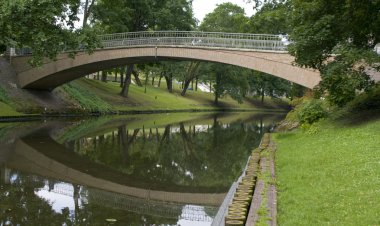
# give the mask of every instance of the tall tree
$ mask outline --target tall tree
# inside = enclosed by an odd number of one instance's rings
[[[204,31],[217,32],[247,32],[248,19],[245,15],[244,9],[235,4],[229,3],[224,3],[222,4],[218,4],[214,11],[206,15],[203,21],[200,26],[200,30]]]
[[[101,27],[108,32],[144,31],[149,29],[154,30],[191,30],[195,25],[195,20],[193,16],[192,5],[192,1],[182,0],[113,0],[99,0],[94,10],[94,20],[100,23]],[[123,87],[123,91],[121,95],[126,96],[129,89]],[[124,82],[124,86],[129,86],[130,82]],[[125,81],[130,78],[127,74]]]
[[[33,53],[33,57],[30,63],[34,65],[42,64],[43,58],[47,57],[54,60],[58,54],[65,50],[71,49],[75,50],[80,46],[87,51],[90,52],[99,45],[96,35],[90,28],[82,29],[75,29],[74,22],[79,20],[77,16],[81,2],[77,0],[17,0],[15,1],[0,1],[0,45],[4,45],[19,48],[29,47]],[[72,56],[76,55],[73,52]]]
[[[245,16],[244,9],[232,3],[224,3],[219,5],[218,4],[214,11],[206,15],[200,27],[201,31],[222,32],[245,32],[247,31],[249,19]],[[240,73],[241,69],[232,66],[219,64],[210,64],[203,66],[209,68],[211,77],[214,82],[213,89],[215,97],[215,104],[218,104],[218,99],[224,95],[228,94],[239,102],[241,102],[245,93],[246,85],[248,83]]]
[[[84,2],[83,11],[83,19],[82,24],[83,22],[82,27],[83,27],[87,26],[87,22],[90,15],[92,11],[92,9],[95,3],[95,0],[87,0]]]
[[[189,87],[191,81],[196,77],[198,68],[201,62],[199,61],[192,61],[187,64],[187,72],[184,79],[184,85],[181,94],[183,96],[185,96],[186,92]]]
[[[354,98],[357,90],[368,90],[372,83],[368,75],[365,70],[366,67],[376,67],[380,61],[379,57],[374,53],[373,48],[380,40],[380,0],[369,1],[333,0],[335,1],[316,0],[312,1],[292,0],[292,17],[291,15],[292,27],[291,38],[294,42],[289,49],[291,54],[295,56],[295,60],[298,65],[318,69],[321,71],[322,81],[320,85],[320,91],[329,93],[327,97],[331,103],[341,106]],[[333,53],[336,57],[331,57]]]

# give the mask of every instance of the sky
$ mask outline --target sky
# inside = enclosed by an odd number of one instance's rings
[[[226,2],[230,2],[239,6],[245,9],[245,12],[247,16],[249,16],[253,15],[253,3],[247,3],[243,1],[245,0],[193,0],[193,9],[195,16],[200,22],[202,21],[206,14],[210,13],[215,9],[217,4],[225,3]]]

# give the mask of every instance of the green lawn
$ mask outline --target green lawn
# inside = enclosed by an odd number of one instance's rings
[[[6,104],[2,102],[0,102],[0,116],[17,116],[21,115],[21,114],[13,109],[13,108]]]
[[[90,92],[92,92],[105,101],[113,106],[118,110],[167,110],[190,109],[197,109],[201,110],[221,108],[254,110],[255,109],[270,108],[277,111],[279,105],[285,108],[285,103],[266,98],[264,105],[257,99],[247,99],[241,104],[238,103],[230,97],[221,98],[219,106],[215,106],[213,102],[214,98],[213,93],[188,91],[185,97],[180,96],[180,88],[175,88],[174,93],[168,93],[164,82],[162,82],[162,86],[159,88],[148,85],[146,93],[144,92],[145,88],[134,85],[130,85],[130,91],[129,96],[127,99],[120,96],[119,94],[121,90],[118,83],[110,82],[104,83],[100,81],[87,79],[82,79],[75,81],[82,87]]]
[[[57,111],[76,113],[87,112],[133,111],[182,110],[211,110],[223,109],[246,110],[266,110],[283,112],[287,111],[287,102],[277,99],[266,98],[263,104],[259,99],[250,98],[246,98],[242,104],[241,104],[229,97],[225,97],[221,98],[217,107],[214,103],[214,96],[212,93],[197,91],[188,91],[185,97],[180,95],[180,90],[177,84],[173,93],[169,93],[164,82],[160,88],[148,85],[145,93],[145,87],[139,87],[131,84],[128,99],[119,95],[121,90],[119,83],[111,82],[106,83],[96,80],[81,78],[58,88],[58,92],[67,104]],[[27,102],[23,103],[23,99],[11,99],[8,101],[13,101],[19,112],[28,112],[30,108],[34,109],[33,114],[43,110],[45,106],[39,106],[38,101],[34,103]],[[2,101],[0,107],[0,116],[15,116],[21,114],[14,111],[16,107],[7,105]],[[0,93],[4,98],[8,98],[8,94],[4,92]],[[26,96],[32,99],[36,96]]]
[[[276,164],[278,189],[278,225],[380,225],[380,119],[354,126],[343,126],[336,122],[325,121],[319,123],[308,132],[300,130],[292,133],[277,134],[273,135],[279,148],[276,154]]]

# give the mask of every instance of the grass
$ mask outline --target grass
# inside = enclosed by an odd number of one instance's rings
[[[227,97],[220,100],[220,104],[216,107],[213,102],[214,98],[213,93],[188,91],[185,97],[180,96],[180,91],[177,87],[172,94],[166,91],[164,81],[160,88],[147,85],[147,89],[146,93],[144,92],[145,88],[132,85],[130,87],[129,98],[124,98],[119,95],[121,88],[119,87],[119,83],[111,82],[104,83],[100,81],[87,79],[81,79],[76,81],[81,88],[88,90],[96,95],[107,103],[111,103],[114,108],[121,111],[140,110],[183,110],[187,109],[198,110],[216,109],[221,108],[228,109],[255,110],[266,108],[273,110],[279,110],[277,106],[281,106],[283,111],[286,106],[286,104],[270,99],[271,98],[266,99],[265,104],[261,104],[260,101],[253,99],[246,99],[242,105],[238,103],[230,97]]]
[[[347,125],[326,119],[312,126],[312,132],[301,130],[294,132],[274,135],[278,148],[276,155],[276,165],[278,188],[278,224],[284,225],[380,225],[380,123],[379,119],[357,125]]]
[[[131,84],[128,99],[119,95],[121,89],[118,82],[109,82],[105,83],[97,80],[82,78],[64,85],[59,90],[59,95],[53,93],[50,95],[57,95],[57,99],[61,98],[65,101],[65,105],[60,109],[55,111],[61,111],[65,113],[83,113],[98,112],[103,113],[119,111],[154,111],[197,110],[207,110],[211,111],[221,109],[243,110],[247,111],[258,110],[262,111],[264,110],[282,112],[287,111],[288,106],[284,101],[267,98],[263,104],[258,99],[246,98],[243,104],[238,103],[230,97],[221,98],[219,106],[214,104],[214,97],[212,93],[202,92],[188,91],[185,97],[181,96],[178,84],[175,84],[175,89],[173,93],[169,93],[166,89],[166,85],[163,81],[160,88],[148,84],[145,91],[145,87],[139,87]],[[13,116],[18,114],[12,108],[25,113],[43,113],[46,106],[38,102],[38,97],[29,94],[20,90],[24,95],[22,99],[18,99],[14,96],[10,97],[5,90],[0,87],[0,101],[10,106],[6,108],[0,108],[0,116]],[[48,93],[43,97],[49,99]],[[51,113],[62,113],[58,112],[49,111]],[[34,101],[27,101],[28,98]]]
[[[112,106],[87,89],[82,87],[79,83],[75,82],[72,82],[67,84],[63,85],[63,89],[69,94],[71,98],[78,102],[83,109],[92,112],[104,112],[112,110]]]
[[[9,105],[2,102],[0,102],[0,110],[1,108],[0,113],[1,113],[0,116],[18,116],[22,115],[22,114],[16,111],[10,106]]]

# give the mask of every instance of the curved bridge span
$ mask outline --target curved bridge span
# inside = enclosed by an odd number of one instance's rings
[[[277,35],[264,35],[196,32],[169,32],[140,32],[115,34],[100,36],[103,48],[97,50],[91,55],[81,52],[73,59],[66,54],[59,55],[56,61],[46,60],[41,67],[33,68],[27,63],[31,56],[21,51],[17,51],[17,56],[12,59],[12,63],[18,75],[19,83],[22,88],[41,89],[50,90],[67,82],[98,71],[132,63],[175,59],[180,60],[196,60],[229,64],[264,72],[310,88],[318,84],[321,78],[319,72],[292,65],[294,58],[287,53],[284,37]]]
[[[218,206],[222,203],[227,193],[223,192],[217,193],[198,192],[194,193],[190,192],[177,192],[161,190],[152,190],[148,188],[143,188],[131,186],[112,181],[112,179],[106,179],[93,175],[88,172],[84,172],[66,165],[41,153],[36,147],[36,143],[43,142],[47,149],[57,150],[64,148],[50,138],[44,138],[37,141],[33,141],[26,137],[27,138],[18,139],[15,144],[12,156],[8,160],[7,166],[11,168],[28,172],[35,173],[35,174],[76,184],[80,184],[105,191],[134,197],[142,199],[148,199],[157,201],[173,203]]]

